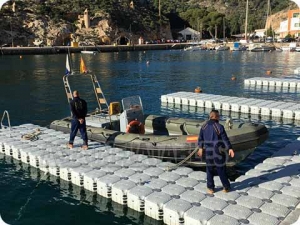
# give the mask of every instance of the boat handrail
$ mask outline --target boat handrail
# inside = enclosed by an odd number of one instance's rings
[[[9,113],[6,109],[3,113],[1,121],[1,129],[5,129],[9,128],[9,130],[11,130],[11,126]],[[8,126],[5,126],[3,123],[3,119],[4,121],[6,115],[7,118]]]

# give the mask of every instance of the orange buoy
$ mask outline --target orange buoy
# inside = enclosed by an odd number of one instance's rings
[[[20,59],[22,59],[22,55],[20,55]]]
[[[236,79],[237,78],[233,75],[231,78],[232,81],[235,81]]]
[[[196,87],[194,91],[196,93],[202,93],[202,91],[200,87]]]
[[[266,75],[271,75],[272,73],[272,71],[271,70],[267,70],[266,73]]]

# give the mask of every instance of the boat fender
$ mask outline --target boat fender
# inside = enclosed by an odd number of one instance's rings
[[[141,121],[136,120],[132,120],[127,126],[126,129],[126,133],[137,133],[135,132],[133,132],[131,128],[136,128],[133,130],[137,130],[138,135],[139,134],[145,134],[145,128],[143,124],[144,123],[139,122]]]

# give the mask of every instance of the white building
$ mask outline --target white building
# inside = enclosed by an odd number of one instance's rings
[[[200,32],[193,29],[189,27],[179,32],[178,33],[182,35],[185,40],[196,40],[200,39]]]

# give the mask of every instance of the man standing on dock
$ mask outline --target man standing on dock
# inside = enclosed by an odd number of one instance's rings
[[[79,128],[81,135],[83,142],[82,148],[85,150],[89,149],[88,148],[88,141],[86,127],[86,123],[85,118],[87,114],[87,102],[79,97],[79,92],[75,90],[73,93],[73,99],[70,103],[70,108],[72,113],[71,130],[68,146],[71,150],[73,147],[73,143],[76,136]]]
[[[216,110],[212,110],[210,113],[210,120],[203,124],[202,128],[201,126],[198,142],[199,149],[198,152],[198,156],[201,157],[205,153],[206,163],[207,183],[208,193],[213,194],[215,186],[213,177],[214,167],[216,167],[217,172],[219,176],[223,186],[223,192],[228,193],[230,190],[230,183],[227,176],[226,171],[226,155],[221,149],[225,147],[229,149],[228,153],[230,157],[234,157],[234,152],[223,125],[219,124],[219,112]],[[204,149],[206,151],[203,153]]]

